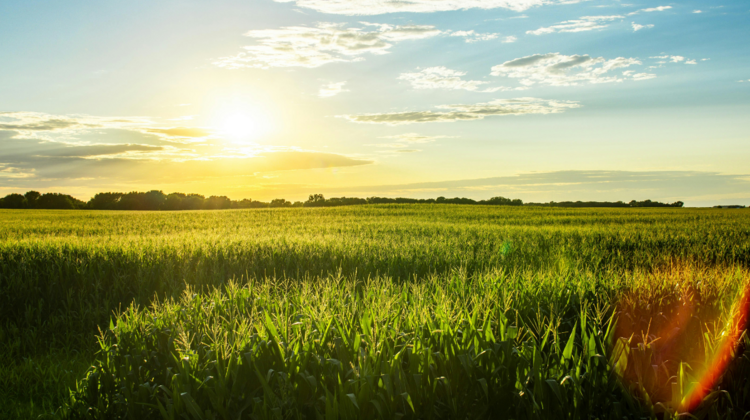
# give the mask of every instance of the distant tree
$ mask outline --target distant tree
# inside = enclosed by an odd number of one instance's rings
[[[205,198],[203,195],[195,194],[188,194],[182,201],[182,209],[187,210],[197,210],[202,209]]]
[[[27,208],[27,199],[22,194],[13,193],[6,196],[0,200],[0,208],[17,209]]]
[[[204,201],[203,206],[204,209],[227,209],[231,207],[231,201],[228,197],[224,196],[212,196]]]
[[[325,205],[326,201],[326,200],[322,194],[312,194],[304,204],[305,207],[320,207]]]
[[[291,207],[292,203],[282,198],[278,199],[273,199],[270,203],[269,207]]]
[[[36,208],[43,209],[79,209],[85,207],[85,203],[82,201],[68,195],[55,193],[44,193],[36,201]]]
[[[26,199],[28,208],[34,208],[37,200],[41,195],[38,191],[33,191],[33,190],[23,194]]]
[[[497,197],[493,197],[487,200],[483,200],[479,201],[479,204],[497,205],[510,206],[522,206],[523,204],[522,200],[518,199],[511,199],[499,196]]]
[[[123,195],[123,193],[115,192],[108,192],[104,193],[97,193],[87,204],[88,209],[106,210],[113,210],[118,208],[119,201]]]
[[[165,201],[167,196],[163,192],[159,190],[153,190],[144,194],[144,206],[146,210],[159,210],[162,206]]]
[[[181,193],[172,193],[167,196],[162,206],[162,210],[182,210],[183,208],[182,202],[185,198],[187,194]]]

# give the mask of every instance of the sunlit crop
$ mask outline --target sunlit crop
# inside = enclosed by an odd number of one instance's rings
[[[669,418],[689,409],[697,418],[742,418],[750,408],[749,365],[743,321],[738,323],[743,293],[750,279],[750,214],[743,211],[672,209],[570,209],[435,205],[387,205],[338,208],[176,212],[3,211],[0,223],[0,347],[5,361],[0,367],[0,418],[42,415],[75,418],[359,418],[364,419],[515,418]],[[705,387],[696,405],[692,403],[697,387]],[[724,360],[709,384],[704,378]]]

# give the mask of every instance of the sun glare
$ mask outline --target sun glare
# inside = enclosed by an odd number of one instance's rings
[[[221,122],[219,128],[220,132],[230,140],[234,142],[238,142],[242,143],[250,141],[256,138],[261,132],[261,127],[253,117],[253,116],[246,113],[235,113],[226,116]]]

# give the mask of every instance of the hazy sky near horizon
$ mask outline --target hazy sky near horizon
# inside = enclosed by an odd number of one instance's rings
[[[267,200],[273,198],[300,200],[315,192],[328,196],[489,197],[500,195],[530,201],[597,200],[683,200],[689,205],[750,204],[750,5],[749,1],[485,0],[261,0],[85,2],[32,1],[0,2],[0,195],[32,189],[67,193],[85,199],[100,191],[164,190]]]

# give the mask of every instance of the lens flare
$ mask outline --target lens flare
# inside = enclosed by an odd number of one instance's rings
[[[716,385],[723,374],[733,359],[741,339],[742,335],[748,326],[748,315],[750,311],[750,290],[746,287],[739,302],[735,310],[735,315],[731,323],[728,327],[724,338],[718,349],[715,353],[712,361],[705,370],[696,384],[690,389],[685,397],[682,401],[682,409],[689,412],[695,410]]]
[[[668,410],[682,413],[695,411],[701,403],[717,386],[733,360],[748,324],[750,312],[750,284],[747,283],[733,307],[729,322],[724,322],[716,341],[706,333],[707,326],[727,319],[727,314],[722,315],[716,304],[717,296],[704,296],[684,279],[679,271],[665,275],[668,279],[654,277],[657,284],[650,293],[642,291],[624,294],[618,307],[618,320],[615,330],[612,364],[614,370],[633,395],[656,410]]]

